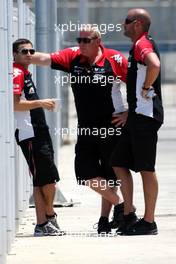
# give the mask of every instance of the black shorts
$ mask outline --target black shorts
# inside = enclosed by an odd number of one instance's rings
[[[119,141],[111,157],[111,165],[114,167],[124,167],[132,170],[136,172],[145,171],[155,171],[156,149],[157,141],[158,137],[157,136],[157,132],[161,125],[162,124],[152,118],[143,115],[137,114],[130,114],[127,120],[127,122],[123,130]]]
[[[118,182],[114,172],[110,164],[110,157],[116,144],[120,137],[117,132],[116,135],[107,135],[104,139],[101,135],[94,136],[96,135],[79,135],[77,141],[75,148],[75,172],[78,184],[84,185],[86,180],[89,180],[97,177],[101,177],[105,179],[114,186],[118,186]]]
[[[33,186],[37,187],[38,186],[43,186],[49,184],[54,183],[59,181],[59,174],[54,162],[54,153],[51,139],[48,131],[45,131],[45,132],[36,137],[24,140],[20,142],[17,141],[21,148],[29,167],[31,173],[33,177]]]

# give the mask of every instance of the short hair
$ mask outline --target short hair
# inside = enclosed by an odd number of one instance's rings
[[[31,41],[27,39],[23,38],[19,38],[21,39],[17,39],[14,43],[13,41],[13,52],[18,52],[19,46],[23,44],[31,44],[32,48],[33,46],[33,45]]]
[[[90,32],[94,34],[94,36],[98,37],[96,38],[101,38],[101,34],[98,28],[98,24],[97,26],[90,24],[82,24],[80,30],[80,32],[85,31],[86,32]]]

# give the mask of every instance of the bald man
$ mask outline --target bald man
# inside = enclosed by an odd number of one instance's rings
[[[145,9],[130,9],[124,22],[124,35],[130,38],[133,43],[128,62],[127,85],[127,99],[129,107],[129,113],[127,121],[119,143],[112,156],[112,165],[116,174],[121,179],[122,185],[122,189],[124,200],[124,226],[119,230],[121,235],[155,235],[158,233],[157,226],[154,220],[154,214],[158,191],[158,184],[155,171],[155,165],[157,138],[157,132],[163,121],[163,111],[161,94],[160,71],[160,60],[156,45],[151,36],[147,35],[151,22],[150,14]],[[138,220],[133,210],[133,180],[130,170],[141,173],[142,178],[144,195],[145,207],[144,217]]]

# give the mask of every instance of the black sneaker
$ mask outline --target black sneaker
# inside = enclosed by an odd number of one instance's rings
[[[136,214],[134,213],[136,212],[132,212],[127,215],[124,215],[123,218],[123,222],[121,226],[117,229],[116,233],[122,235],[133,225],[138,221],[138,218]]]
[[[127,230],[125,231],[123,235],[129,235],[127,236],[138,235],[157,235],[158,233],[158,231],[156,223],[154,222],[151,223],[144,220],[144,218],[143,218],[139,220],[132,226]]]
[[[116,229],[122,225],[124,218],[123,219],[124,209],[124,203],[120,203],[122,204],[115,205],[114,208],[112,220],[113,221],[109,222],[110,226],[112,229]]]
[[[98,234],[107,234],[111,232],[111,228],[107,217],[100,217],[98,224],[98,226],[97,230]]]

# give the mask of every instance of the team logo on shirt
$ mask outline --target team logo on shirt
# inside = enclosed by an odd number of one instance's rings
[[[78,47],[71,47],[70,49],[75,52],[80,48]]]
[[[95,67],[94,69],[94,73],[97,74],[101,74],[105,73],[105,69],[103,68],[99,68]]]
[[[25,80],[25,85],[27,89],[27,93],[30,94],[34,94],[35,92],[35,90],[31,81],[32,80]]]
[[[15,78],[21,74],[21,70],[17,68],[14,68],[13,73],[13,78]]]
[[[32,86],[29,90],[28,94],[34,94],[35,92],[34,88]]]
[[[116,54],[111,57],[112,58],[116,61],[117,61],[117,64],[118,62],[121,66],[122,64],[122,56],[120,54]]]
[[[74,65],[74,69],[73,72],[79,74],[83,73],[84,69],[85,68],[80,66]]]
[[[132,67],[131,66],[131,62],[132,56],[130,55],[128,59],[128,68]]]

